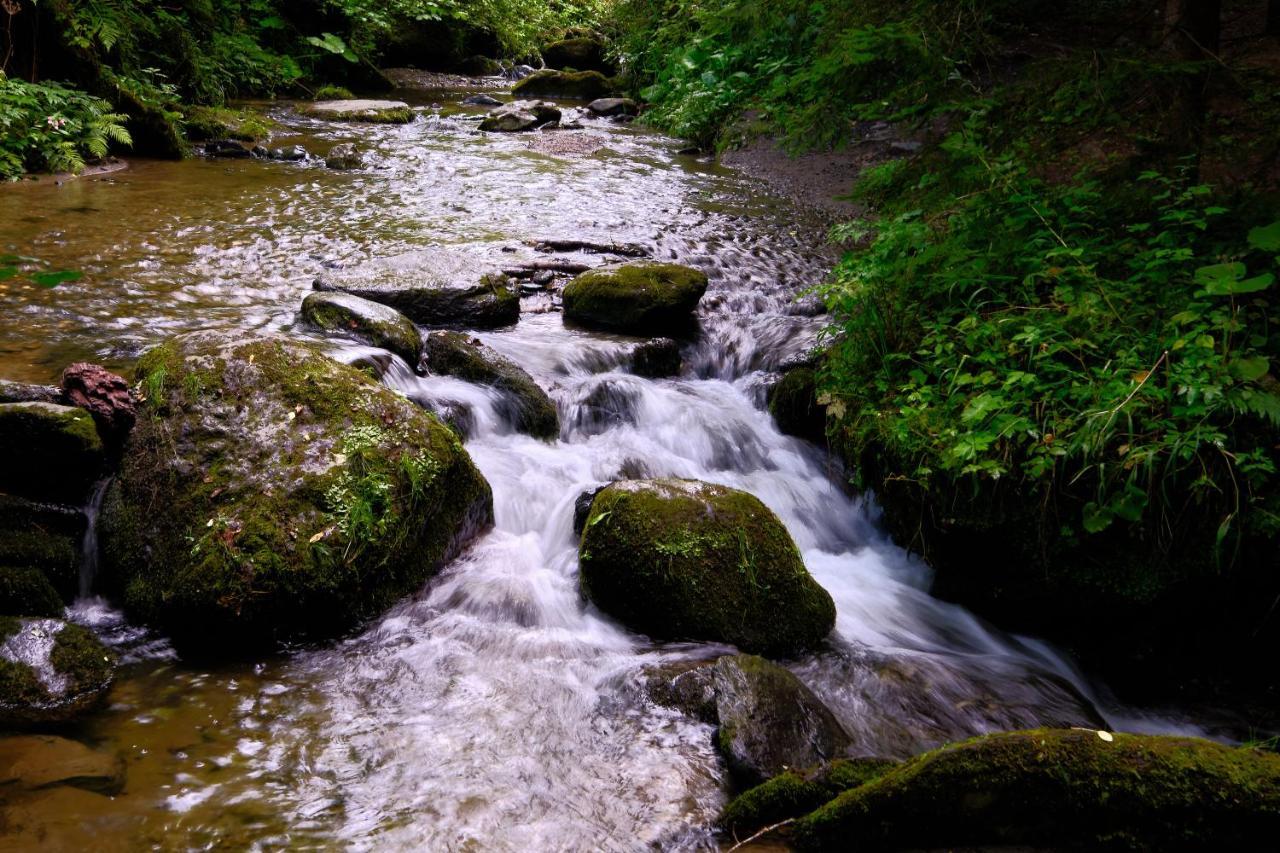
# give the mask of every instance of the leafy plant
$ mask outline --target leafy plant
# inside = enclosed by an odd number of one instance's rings
[[[112,144],[130,145],[132,141],[124,125],[126,117],[113,112],[107,102],[56,83],[34,84],[8,78],[0,71],[0,176],[13,180],[30,171],[78,172],[84,168],[87,159],[106,157]]]

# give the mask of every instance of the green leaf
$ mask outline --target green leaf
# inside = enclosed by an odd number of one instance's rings
[[[1269,370],[1269,359],[1264,356],[1255,356],[1233,359],[1229,365],[1229,369],[1232,374],[1243,381],[1254,381],[1266,375]]]
[[[1148,501],[1147,493],[1128,482],[1125,487],[1125,491],[1110,501],[1108,509],[1116,516],[1126,521],[1133,523],[1140,520]]]
[[[1110,526],[1113,519],[1113,514],[1109,508],[1100,506],[1094,502],[1088,502],[1083,509],[1082,522],[1085,530],[1090,533],[1098,533]]]
[[[1273,252],[1280,251],[1280,219],[1268,225],[1251,229],[1248,233],[1247,239],[1251,246],[1263,251]]]
[[[1195,281],[1207,288],[1225,282],[1237,281],[1243,278],[1247,270],[1244,264],[1239,262],[1234,262],[1199,267],[1194,273]]]
[[[0,281],[2,281],[13,278],[18,274],[19,270],[17,267],[6,266],[4,267],[0,267]]]
[[[78,271],[66,270],[61,271],[41,272],[33,273],[31,277],[32,281],[40,287],[49,288],[53,288],[63,283],[77,281],[83,277],[83,273]]]

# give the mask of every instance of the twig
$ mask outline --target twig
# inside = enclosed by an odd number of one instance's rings
[[[796,818],[789,818],[778,823],[765,827],[749,837],[743,840],[738,842],[725,853],[732,853],[747,844],[777,829],[795,822]]]

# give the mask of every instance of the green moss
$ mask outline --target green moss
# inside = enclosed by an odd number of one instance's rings
[[[112,680],[117,658],[114,652],[104,647],[90,631],[81,626],[68,623],[57,634],[50,658],[55,670],[69,678],[71,682],[70,694],[78,694],[88,691],[98,691]]]
[[[0,567],[0,613],[13,615],[54,617],[61,616],[64,604],[44,573],[33,567]]]
[[[313,292],[304,299],[302,306],[302,317],[310,324],[325,331],[347,334],[401,356],[411,367],[416,367],[422,351],[422,339],[417,327],[406,317],[393,308],[349,294],[334,292]]]
[[[513,402],[512,421],[517,430],[543,439],[553,439],[559,436],[559,418],[556,406],[543,389],[522,369],[482,345],[472,344],[468,336],[457,332],[434,332],[428,336],[426,347],[426,366],[433,373],[458,377],[466,381],[491,387],[509,396]]]
[[[981,737],[920,755],[875,781],[844,793],[795,824],[795,840],[801,850],[844,850],[855,837],[860,850],[998,845],[1098,849],[1259,849],[1270,846],[1280,825],[1280,756],[1191,738],[1114,734],[1108,740],[1089,730],[1034,730]]]
[[[592,270],[577,276],[563,290],[565,318],[588,325],[634,332],[680,333],[690,324],[692,314],[708,285],[707,276],[699,270],[675,264],[647,262],[635,262]]]
[[[731,837],[743,838],[763,827],[807,814],[843,792],[875,780],[896,766],[896,762],[877,759],[837,759],[827,766],[803,771],[789,770],[745,792],[732,800],[722,814],[719,824]]]
[[[102,469],[104,448],[91,415],[83,409],[40,402],[0,404],[0,446],[10,451],[0,467],[0,490],[37,499],[59,500],[79,504]]]
[[[6,709],[24,707],[47,699],[47,694],[30,667],[0,658],[0,717],[4,717]],[[20,620],[11,616],[0,616],[0,644],[19,631],[22,624]]]
[[[544,60],[548,67],[563,70],[573,69],[606,72],[612,70],[607,60],[605,46],[597,37],[582,36],[563,39],[547,45],[542,51]]]
[[[139,376],[166,375],[162,398],[147,400],[151,418],[142,418],[131,435],[120,473],[104,501],[101,529],[105,581],[117,587],[127,608],[142,620],[162,624],[190,644],[260,647],[274,638],[333,635],[363,617],[376,613],[421,583],[491,516],[491,491],[450,429],[403,397],[369,381],[365,375],[297,342],[190,336],[149,351],[138,364]],[[189,396],[187,377],[197,376],[198,396]]]
[[[50,653],[50,661],[55,671],[67,678],[66,690],[52,697],[29,666],[0,658],[0,724],[9,723],[57,722],[72,718],[97,702],[111,684],[117,659],[115,653],[105,648],[86,628],[62,622]],[[6,616],[0,618],[0,642],[18,632],[24,623],[22,619]]]
[[[199,106],[188,108],[183,120],[185,131],[190,139],[198,141],[229,139],[252,142],[268,139],[278,126],[276,122],[259,113],[249,110],[238,110],[216,107]]]
[[[598,606],[632,628],[660,638],[679,638],[729,642],[744,650],[770,654],[788,654],[815,646],[829,633],[834,622],[834,606],[829,595],[808,574],[796,546],[780,521],[756,498],[744,492],[694,481],[660,480],[614,483],[595,497],[580,545],[581,587]]]
[[[533,73],[512,86],[512,94],[520,98],[560,97],[570,99],[593,100],[610,94],[617,88],[612,81],[599,72],[591,70],[573,72],[544,69]]]
[[[817,401],[816,380],[815,371],[809,367],[799,367],[785,372],[783,376],[770,390],[768,396],[768,407],[780,431],[786,434],[820,442],[825,439],[826,411]]]
[[[313,101],[338,100],[347,100],[354,99],[355,95],[348,88],[337,85],[321,85],[315,92],[313,96]]]

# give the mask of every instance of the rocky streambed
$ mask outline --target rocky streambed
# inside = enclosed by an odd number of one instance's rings
[[[1205,734],[1192,722],[1120,708],[1049,646],[1004,632],[928,595],[929,570],[892,543],[813,438],[811,401],[778,381],[804,363],[824,322],[806,292],[830,264],[818,219],[716,165],[678,153],[679,143],[631,127],[629,104],[586,102],[608,91],[565,92],[545,73],[524,87],[533,98],[580,94],[583,100],[511,106],[497,89],[402,89],[393,110],[261,106],[277,130],[258,152],[230,141],[187,163],[146,162],[94,179],[7,188],[0,195],[4,248],[85,274],[47,289],[24,277],[1,283],[0,414],[0,572],[2,725],[36,732],[0,739],[0,827],[20,843],[99,848],[713,849],[780,822],[793,843],[832,850],[852,831],[870,840],[889,819],[914,826],[910,844],[1043,843],[1045,803],[1066,804],[1079,839],[1194,840],[1229,830],[1242,842],[1275,825],[1276,759],[1203,741],[1114,735],[1110,732]],[[1172,817],[1224,785],[1236,792],[1189,836],[1168,836]],[[917,827],[921,807],[958,788],[991,795]],[[939,745],[997,731],[1032,730],[924,754]],[[1010,817],[998,838],[982,835],[995,813]],[[1126,786],[1139,766],[1155,787]],[[772,779],[728,808],[732,795]]]

